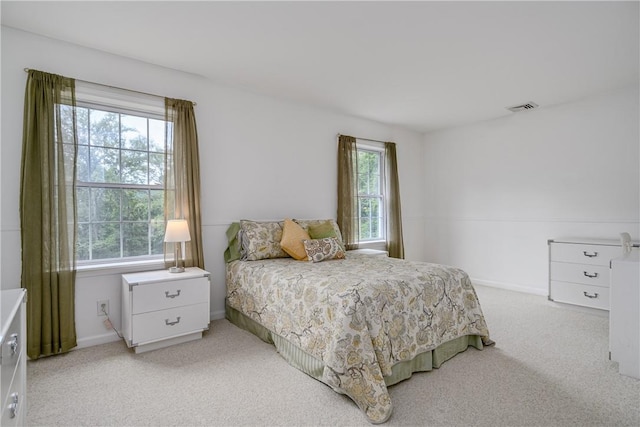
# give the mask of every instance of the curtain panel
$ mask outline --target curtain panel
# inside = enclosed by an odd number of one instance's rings
[[[185,243],[185,267],[194,267],[204,268],[203,244],[201,230],[201,217],[199,155],[197,129],[193,102],[183,100],[165,98],[166,142],[166,150],[169,154],[166,161],[165,186],[165,218],[187,219],[191,241]],[[165,250],[165,256],[173,251]],[[173,263],[167,262],[167,266]]]
[[[386,238],[387,250],[390,257],[399,258],[404,259],[404,250],[401,209],[399,183],[398,174],[396,144],[392,142],[385,142],[385,149],[386,192],[385,190],[387,220],[386,229]]]
[[[32,359],[68,351],[77,345],[74,314],[75,278],[76,206],[75,191],[77,147],[75,97],[75,80],[61,76],[29,69],[25,92],[20,192],[20,219],[22,254],[21,286],[27,289],[27,354]]]
[[[358,203],[357,198],[358,194],[357,183],[358,159],[356,142],[356,138],[344,135],[340,135],[338,141],[338,201],[337,222],[341,231],[346,250],[358,249],[359,234],[358,211]]]

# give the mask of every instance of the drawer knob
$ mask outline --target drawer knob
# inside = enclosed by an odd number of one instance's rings
[[[584,276],[591,278],[596,278],[598,277],[598,273],[596,272],[592,274],[587,273],[589,272],[583,271]]]
[[[18,412],[19,406],[19,400],[18,393],[13,393],[10,397],[10,402],[11,402],[8,407],[9,411],[9,418],[15,418]]]
[[[169,322],[169,319],[165,319],[165,323],[167,326],[171,326],[175,325],[179,323],[181,318],[179,315],[176,320],[177,321]]]
[[[18,333],[10,334],[10,338],[7,344],[9,346],[11,353],[12,356],[16,354],[19,346]]]
[[[181,291],[179,288],[175,294],[170,294],[169,291],[165,291],[165,294],[166,298],[174,298],[180,295]]]
[[[583,293],[585,297],[593,299],[596,298],[598,298],[598,293],[589,294],[588,292],[584,291]]]
[[[584,256],[592,258],[598,256],[598,252],[594,252],[596,251],[590,253],[586,251],[583,251]]]

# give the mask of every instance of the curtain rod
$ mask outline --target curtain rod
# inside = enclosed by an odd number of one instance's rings
[[[384,141],[372,139],[356,137],[353,137],[359,140],[368,141],[372,142],[385,143],[389,141]],[[338,138],[343,135],[339,133],[337,135]],[[345,136],[347,136],[346,134]]]
[[[74,77],[74,81],[75,80],[86,83],[93,84],[97,85],[114,89],[123,90],[140,94],[157,97],[162,98],[166,98],[163,96],[135,90],[127,89],[105,84],[92,82],[80,79],[75,79]],[[28,73],[31,69],[27,68],[24,68],[24,71]],[[195,102],[191,101],[194,106],[198,104]]]

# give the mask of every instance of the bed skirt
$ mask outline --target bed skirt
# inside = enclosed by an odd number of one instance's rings
[[[266,342],[274,345],[278,351],[289,364],[310,376],[322,382],[322,376],[324,369],[324,363],[320,360],[302,350],[287,340],[279,336],[239,311],[225,304],[226,318],[235,325],[250,332]],[[430,371],[435,368],[439,368],[442,364],[456,355],[464,351],[470,346],[482,351],[483,345],[480,335],[467,335],[447,342],[430,351],[419,354],[413,359],[395,364],[392,368],[392,375],[384,377],[386,385],[390,386],[411,377],[414,372]]]

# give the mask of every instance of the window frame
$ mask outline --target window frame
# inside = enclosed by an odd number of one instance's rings
[[[148,165],[152,154],[162,154],[164,165],[171,153],[155,151],[149,144],[150,132],[150,120],[157,120],[163,122],[165,137],[171,137],[166,135],[166,125],[167,121],[165,115],[164,98],[132,91],[89,83],[77,81],[76,88],[76,108],[83,108],[118,114],[118,147],[110,149],[118,150],[118,163],[120,168],[122,164],[123,150],[144,153]],[[133,222],[123,220],[123,191],[130,190],[144,190],[148,192],[147,207],[148,205],[146,225],[150,226],[152,221],[151,214],[152,199],[151,192],[160,190],[164,192],[163,198],[168,197],[164,183],[149,184],[151,170],[147,167],[147,184],[139,184],[123,182],[122,170],[119,171],[119,182],[101,182],[93,181],[87,176],[88,181],[76,180],[76,197],[78,197],[78,189],[86,188],[88,194],[93,189],[121,189],[118,221],[94,221],[91,217],[86,221],[76,220],[78,224],[116,223],[120,226],[119,239],[119,251],[122,256],[115,258],[87,259],[81,261],[76,254],[76,266],[78,271],[103,271],[117,270],[127,271],[132,268],[136,269],[156,268],[164,266],[164,250],[158,254],[151,254],[152,249],[149,245],[149,253],[145,255],[125,256],[123,245],[123,239],[125,232],[122,225]],[[146,120],[146,128],[147,142],[146,150],[125,148],[123,144],[122,123],[122,116],[131,116],[140,117]],[[90,134],[91,122],[88,115],[87,120],[87,142],[81,145],[90,149]],[[147,244],[151,245],[151,231],[148,227],[147,236]],[[167,220],[163,212],[162,234]],[[91,237],[93,233],[89,232],[89,245],[91,245]],[[89,196],[89,209],[92,202]],[[92,156],[88,152],[89,162]],[[76,243],[76,250],[78,246],[79,238]]]
[[[375,195],[361,195],[359,188],[359,180],[360,170],[356,171],[358,186],[358,194],[356,195],[358,210],[358,246],[361,248],[386,250],[386,225],[387,221],[386,204],[386,185],[385,162],[385,150],[384,145],[368,141],[363,141],[356,138],[356,146],[357,156],[361,152],[369,152],[376,153],[379,157],[379,194]],[[360,215],[360,200],[365,197],[370,198],[379,198],[379,220],[380,238],[368,239],[360,240],[360,227],[362,218]],[[358,161],[358,169],[361,167]]]

